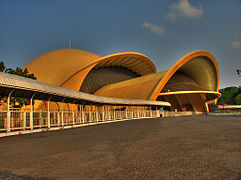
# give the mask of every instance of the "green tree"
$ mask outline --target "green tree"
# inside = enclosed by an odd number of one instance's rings
[[[38,79],[34,76],[33,72],[31,75],[28,71],[27,68],[24,68],[24,70],[19,67],[18,66],[15,70],[11,68],[8,68],[4,71],[7,73],[13,74],[16,75],[25,77],[33,79]]]
[[[240,93],[241,95],[241,89],[240,87],[236,87],[235,86],[231,87],[227,87],[223,89],[220,89],[220,93],[222,93],[222,96],[219,98],[218,103],[218,104],[222,104],[222,103],[226,104],[233,105],[237,104],[236,99],[236,98]]]
[[[3,61],[1,61],[0,64],[0,72],[3,72],[5,69],[6,68]]]
[[[241,105],[241,94],[238,94],[235,99],[237,105]]]
[[[17,67],[15,70],[11,68],[4,69],[6,68],[3,61],[1,61],[0,64],[0,71],[3,72],[12,74],[25,77],[33,79],[37,79],[34,75],[33,73],[29,73],[27,69],[28,68],[21,69],[23,68]],[[24,105],[28,105],[30,104],[30,100],[25,98],[15,97],[11,99],[11,103],[13,107],[22,107]]]

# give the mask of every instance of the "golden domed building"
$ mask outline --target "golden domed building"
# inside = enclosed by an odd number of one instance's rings
[[[213,102],[221,95],[218,91],[219,81],[219,71],[217,63],[215,59],[209,52],[203,51],[195,51],[188,54],[182,58],[167,71],[156,72],[155,66],[149,58],[142,54],[134,52],[128,52],[118,53],[102,57],[92,53],[83,50],[73,49],[60,49],[41,55],[30,62],[24,67],[28,68],[29,72],[34,73],[38,80],[48,83],[60,86],[74,90],[101,96],[131,99],[160,100],[172,103],[171,110],[184,111],[206,112],[208,103]],[[41,108],[41,104],[37,104],[37,108]]]

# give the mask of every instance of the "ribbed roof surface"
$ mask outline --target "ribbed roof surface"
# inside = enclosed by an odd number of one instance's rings
[[[97,68],[101,67],[118,66],[125,67],[143,76],[143,75],[147,75],[156,72],[156,70],[155,66],[149,58],[142,54],[135,52],[123,52],[121,53],[117,53],[113,54],[100,58],[98,64],[94,67]]]
[[[35,94],[34,99],[47,100],[51,97],[51,101],[55,101],[60,102],[64,100],[66,102],[80,103],[93,104],[101,104],[124,105],[137,105],[160,106],[171,106],[168,102],[133,99],[124,99],[116,98],[102,97],[88,94],[76,91],[58,86],[50,84],[45,83],[40,81],[30,79],[14,75],[6,73],[0,72],[0,94],[6,96],[13,89],[15,89],[13,96],[20,97],[26,97],[28,98]]]
[[[161,71],[163,72],[154,73],[147,75],[135,78],[117,83],[111,84],[108,85],[103,87],[96,92],[95,95],[99,96],[112,97],[124,98],[135,99],[144,99],[148,100],[149,96],[151,95],[153,90],[157,85],[167,71]]]
[[[185,91],[209,91],[196,83],[198,82],[196,82],[188,76],[181,72],[177,71],[170,79],[162,90],[161,92],[168,92]]]

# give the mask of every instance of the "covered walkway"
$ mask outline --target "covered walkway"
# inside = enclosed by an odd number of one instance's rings
[[[0,73],[0,96],[5,97],[6,101],[7,107],[0,110],[0,133],[8,133],[11,131],[22,131],[38,129],[45,129],[71,127],[79,126],[85,124],[102,123],[139,118],[149,117],[159,117],[160,115],[159,109],[165,106],[170,106],[169,102],[131,99],[126,99],[103,97],[88,94],[53,85],[38,81],[6,73]],[[11,97],[21,97],[30,99],[30,104],[29,109],[15,109],[11,108]],[[42,100],[46,107],[44,110],[34,109],[34,100]],[[50,102],[55,102],[57,106],[57,110],[50,110]],[[68,110],[64,109],[64,104],[67,104]]]

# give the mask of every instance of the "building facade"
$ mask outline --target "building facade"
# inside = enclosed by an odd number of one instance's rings
[[[213,55],[205,51],[195,51],[190,53],[183,57],[178,61],[168,70],[156,72],[156,67],[149,58],[142,54],[134,52],[126,52],[113,54],[103,57],[97,55],[83,50],[75,49],[58,49],[44,54],[30,61],[25,67],[38,78],[37,80],[67,88],[77,91],[93,94],[99,96],[129,99],[157,100],[171,102],[171,111],[187,111],[204,112],[208,111],[207,104],[212,103],[221,95],[218,91],[219,85],[219,72],[218,65]],[[35,108],[43,108],[43,101],[35,104]],[[54,110],[54,103],[52,107]]]

